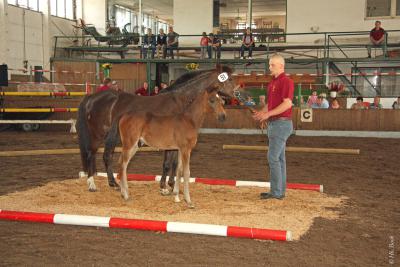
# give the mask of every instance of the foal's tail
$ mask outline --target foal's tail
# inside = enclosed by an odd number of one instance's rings
[[[79,144],[81,159],[83,170],[84,172],[88,172],[89,158],[90,151],[91,145],[91,139],[87,123],[87,116],[86,105],[88,101],[89,97],[90,96],[86,96],[81,102],[79,106],[78,114],[77,125]]]

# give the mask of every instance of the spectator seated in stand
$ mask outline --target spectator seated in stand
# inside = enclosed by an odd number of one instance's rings
[[[173,50],[178,48],[179,44],[179,34],[175,32],[174,31],[172,26],[170,26],[169,29],[169,31],[167,35],[167,45],[166,49],[169,50],[169,54],[172,60],[173,58],[174,60],[174,55]]]
[[[137,89],[135,92],[136,95],[144,96],[148,96],[149,94],[148,90],[148,86],[149,86],[147,82],[144,82],[142,87]]]
[[[160,90],[162,90],[168,87],[168,85],[166,83],[162,82],[160,84]]]
[[[331,107],[329,108],[334,109],[339,109],[341,108],[339,103],[337,99],[335,98],[332,100]]]
[[[153,90],[150,95],[151,96],[153,96],[158,95],[160,90],[158,86],[155,86]]]
[[[111,78],[105,78],[103,81],[102,85],[96,89],[96,93],[99,92],[108,90],[112,89],[112,82]]]
[[[167,39],[167,35],[163,32],[165,31],[161,28],[159,31],[159,33],[157,36],[157,48],[156,46],[157,54],[157,58],[160,58],[160,53],[162,53],[162,58],[166,59],[166,55]]]
[[[220,59],[221,57],[221,43],[220,39],[213,35],[215,34],[211,33],[209,35],[208,58],[211,59],[212,57],[212,51],[215,51],[216,57],[216,58]]]
[[[326,95],[324,94],[320,94],[317,98],[317,103],[312,105],[311,107],[314,109],[328,109],[329,107],[329,103],[326,99]]]
[[[145,60],[148,56],[148,52],[151,51],[151,57],[153,60],[155,52],[157,44],[156,37],[153,33],[152,35],[152,31],[149,27],[147,30],[147,34],[143,36],[142,51],[142,56]]]
[[[381,23],[380,21],[376,21],[375,23],[375,27],[370,31],[370,43],[367,47],[368,53],[368,58],[371,58],[371,51],[372,47],[380,47],[382,48],[384,57],[387,57],[387,50],[385,38],[386,33],[384,29],[382,28],[381,27]]]
[[[392,108],[395,109],[400,109],[400,95],[397,99],[397,101],[394,101],[392,105]]]
[[[311,95],[309,97],[307,101],[307,105],[310,107],[312,107],[312,105],[317,103],[317,97],[318,99],[317,92],[318,91],[313,91]]]
[[[360,96],[356,98],[356,103],[354,103],[351,107],[351,109],[358,110],[364,110],[369,108],[369,102],[365,102],[363,101],[363,97]]]
[[[246,50],[250,51],[248,53],[248,59],[252,59],[252,52],[254,45],[254,40],[250,27],[247,27],[247,28],[243,36],[241,49],[240,56],[241,59],[244,59],[244,51]]]
[[[379,96],[375,96],[374,98],[374,102],[370,104],[369,109],[382,109],[382,104],[380,102],[380,98]]]
[[[251,96],[247,96],[246,101],[244,103],[245,106],[254,106],[256,105],[255,102]]]

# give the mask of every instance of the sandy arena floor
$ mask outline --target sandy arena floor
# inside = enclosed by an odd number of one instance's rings
[[[297,241],[289,242],[259,242],[254,240],[179,234],[160,234],[154,232],[55,225],[32,223],[0,221],[0,266],[116,266],[348,266],[386,266],[389,262],[389,252],[395,255],[396,265],[399,260],[400,248],[398,244],[400,219],[400,174],[398,166],[399,139],[300,137],[290,137],[289,146],[340,148],[360,148],[361,155],[338,155],[299,153],[287,153],[288,182],[324,184],[324,193],[289,190],[285,201],[262,201],[258,199],[259,188],[237,188],[191,184],[191,195],[197,209],[191,210],[186,208],[184,203],[174,204],[172,197],[161,197],[156,183],[130,182],[131,202],[126,203],[120,198],[119,193],[108,188],[102,179],[96,179],[100,192],[89,194],[84,180],[76,179],[81,167],[79,155],[57,155],[22,157],[0,157],[0,208],[38,211],[117,216],[126,218],[144,216],[149,219],[161,219],[228,224],[234,221],[235,225],[287,229],[292,231]],[[222,151],[222,144],[265,145],[266,136],[216,135],[200,135],[198,145],[192,155],[191,177],[214,177],[258,181],[268,181],[268,172],[266,153],[258,151]],[[76,136],[67,133],[42,132],[24,133],[11,132],[0,132],[0,151],[11,150],[77,148]],[[140,152],[131,163],[128,169],[129,173],[161,174],[162,152]],[[104,170],[100,155],[97,164],[99,172]]]

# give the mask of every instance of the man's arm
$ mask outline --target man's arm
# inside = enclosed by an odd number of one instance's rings
[[[285,98],[282,103],[275,108],[269,111],[268,111],[266,107],[265,107],[260,111],[254,113],[253,118],[258,121],[262,122],[268,120],[270,117],[278,115],[284,112],[290,108],[292,107],[292,100],[289,98]]]

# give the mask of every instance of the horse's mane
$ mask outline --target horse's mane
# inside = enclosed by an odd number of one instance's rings
[[[232,69],[226,66],[218,66],[217,69],[202,70],[189,72],[182,75],[170,86],[159,92],[162,93],[173,92],[182,90],[182,88],[186,89],[188,85],[193,83],[197,81],[199,79],[203,78],[205,74],[207,74],[211,73],[215,71],[232,73]]]

